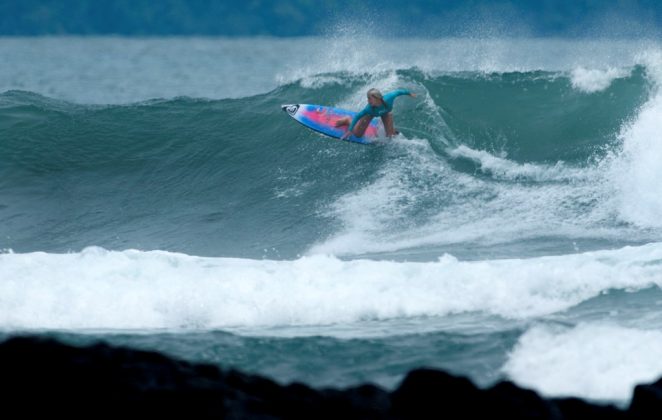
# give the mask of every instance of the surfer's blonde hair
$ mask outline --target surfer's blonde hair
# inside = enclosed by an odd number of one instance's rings
[[[377,99],[381,101],[382,102],[384,102],[383,96],[381,92],[377,89],[376,88],[372,88],[368,90],[367,95],[368,97],[372,97]]]

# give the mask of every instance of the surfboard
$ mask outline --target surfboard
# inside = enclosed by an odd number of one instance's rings
[[[355,112],[342,109],[318,105],[306,104],[290,104],[281,106],[282,110],[294,119],[308,128],[330,137],[340,139],[348,131],[348,126],[335,127],[335,122],[344,117],[348,117],[353,118],[356,114]],[[385,132],[380,118],[373,118],[363,137],[357,137],[352,134],[344,140],[362,144],[370,144],[383,137]]]

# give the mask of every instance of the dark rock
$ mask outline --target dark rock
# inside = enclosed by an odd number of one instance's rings
[[[611,406],[599,406],[576,398],[544,399],[533,391],[521,388],[510,382],[502,382],[485,390],[480,389],[467,379],[432,369],[412,370],[392,394],[370,384],[342,390],[332,389],[317,390],[299,383],[283,386],[269,379],[232,370],[223,370],[211,365],[195,364],[171,359],[159,353],[112,347],[103,343],[84,348],[65,345],[51,339],[20,336],[0,343],[0,391],[4,412],[13,412],[15,417],[98,417],[173,416],[185,418],[212,417],[234,419],[388,419],[462,418],[553,419],[662,419],[662,380],[650,385],[638,385],[629,411],[624,411]]]
[[[486,407],[489,407],[488,412],[497,412],[509,419],[547,419],[554,420],[564,418],[558,407],[552,402],[546,400],[539,396],[536,392],[526,389],[520,388],[511,382],[506,381],[500,383],[489,389],[485,393],[488,398],[485,404]]]
[[[630,418],[629,413],[620,410],[611,405],[607,406],[598,405],[589,403],[577,398],[556,399],[555,401],[560,410],[563,414],[563,418],[567,420],[578,420],[591,419],[618,420]]]
[[[418,369],[410,372],[405,378],[398,389],[392,393],[392,410],[395,415],[404,418],[439,418],[439,409],[443,406],[443,411],[454,417],[464,417],[467,412],[481,411],[476,409],[482,407],[483,394],[466,378],[456,377],[442,371],[427,369]]]
[[[633,414],[634,418],[641,419],[662,419],[662,378],[652,384],[644,385],[637,385],[634,390],[632,399],[629,411]]]

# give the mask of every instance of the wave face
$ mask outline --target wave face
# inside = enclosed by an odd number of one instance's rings
[[[212,100],[185,98],[149,101],[126,105],[86,105],[69,103],[19,90],[0,94],[0,177],[3,191],[0,216],[6,226],[0,248],[55,251],[79,250],[91,244],[111,249],[162,249],[201,255],[289,258],[310,252],[355,255],[429,249],[438,256],[440,248],[456,253],[467,247],[492,247],[530,238],[534,243],[550,236],[622,243],[646,241],[657,227],[653,214],[659,202],[648,194],[656,188],[622,165],[638,165],[637,159],[650,159],[643,130],[657,130],[659,106],[647,68],[641,65],[620,73],[597,74],[600,89],[571,73],[541,71],[497,73],[464,72],[433,76],[416,69],[389,71],[373,76],[331,73],[287,83],[266,94],[235,99]],[[407,139],[397,139],[386,147],[356,148],[322,138],[292,122],[278,108],[295,97],[302,103],[326,102],[351,108],[360,107],[363,92],[369,84],[386,90],[402,85],[420,93],[419,99],[399,98],[396,110],[397,125]],[[641,203],[649,208],[648,214],[633,214],[627,203]],[[609,178],[627,174],[613,184]],[[603,78],[614,77],[606,86]]]

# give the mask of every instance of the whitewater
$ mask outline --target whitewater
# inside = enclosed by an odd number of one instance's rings
[[[658,180],[662,178],[662,48],[655,40],[563,39],[371,39],[360,44],[351,36],[286,39],[262,38],[1,38],[0,108],[0,330],[4,337],[28,331],[82,344],[99,339],[268,375],[280,382],[303,381],[318,386],[346,386],[366,381],[393,388],[412,367],[431,366],[468,376],[483,387],[505,378],[549,396],[576,396],[619,404],[628,403],[634,385],[662,376],[658,354],[662,349],[662,188]],[[419,94],[416,100],[396,100],[395,123],[403,134],[385,145],[368,147],[327,139],[294,123],[279,109],[282,103],[315,103],[360,110],[371,86],[385,91],[403,87]]]

